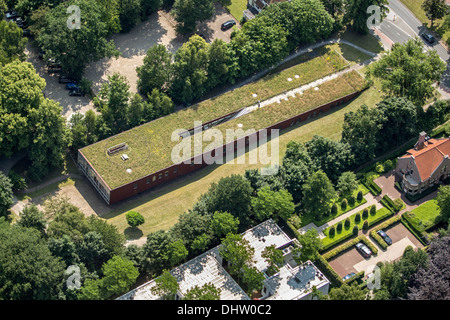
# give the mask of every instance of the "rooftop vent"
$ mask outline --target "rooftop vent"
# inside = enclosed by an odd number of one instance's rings
[[[124,153],[121,157],[122,160],[124,161],[129,160],[129,157],[125,154]]]

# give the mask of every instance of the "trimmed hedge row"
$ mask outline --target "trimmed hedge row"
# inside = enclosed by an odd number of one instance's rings
[[[356,274],[350,278],[343,282],[348,284],[349,284],[349,285],[356,281],[357,282],[361,281],[365,274],[365,270],[361,271]]]
[[[372,180],[363,180],[362,182],[365,187],[368,188],[371,193],[376,196],[380,194],[381,194],[382,191],[380,187]]]
[[[398,212],[402,209],[403,205],[403,201],[401,206],[396,204],[388,195],[384,195],[380,202],[386,207],[392,211],[394,212]],[[398,200],[397,198],[396,202]]]
[[[342,279],[334,270],[329,264],[327,260],[322,256],[318,254],[316,259],[314,263],[327,278],[331,282],[332,286],[339,287],[344,283]]]
[[[386,221],[375,228],[370,232],[370,235],[374,241],[375,240],[384,250],[386,250],[388,246],[384,240],[377,234],[377,231],[384,229],[390,226],[395,223],[399,222],[401,220],[401,216],[396,216]]]
[[[364,235],[362,235],[350,241],[349,241],[342,245],[322,255],[327,261],[343,251],[344,251],[350,248],[360,242],[364,242],[372,251],[372,252],[375,256],[378,252],[378,249],[375,247],[373,245]]]
[[[424,246],[427,246],[429,244],[428,241],[424,235],[419,231],[405,218],[404,219],[403,214],[401,217],[401,221],[404,226],[421,242]]]
[[[375,219],[371,221],[370,220],[369,227],[370,227],[377,224],[378,222],[387,218],[395,214],[393,212],[389,210],[389,214],[385,215],[380,215]]]

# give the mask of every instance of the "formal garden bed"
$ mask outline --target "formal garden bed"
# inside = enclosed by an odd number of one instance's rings
[[[357,235],[360,230],[366,230],[375,224],[393,215],[392,211],[384,207],[378,210],[377,211],[374,204],[370,208],[366,208],[339,222],[329,227],[323,231],[326,237],[322,239],[322,250],[324,251],[353,236]]]

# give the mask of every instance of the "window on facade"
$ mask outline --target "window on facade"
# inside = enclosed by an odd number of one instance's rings
[[[138,184],[136,182],[133,187],[134,191],[135,190],[138,188]]]
[[[156,181],[156,176],[153,176],[152,179],[153,182]]]
[[[158,179],[161,179],[162,178],[162,174],[161,172],[158,176]]]
[[[176,174],[178,170],[178,169],[179,168],[175,167],[173,172],[175,173],[173,174]]]
[[[166,178],[169,174],[169,171],[165,171],[165,176]]]

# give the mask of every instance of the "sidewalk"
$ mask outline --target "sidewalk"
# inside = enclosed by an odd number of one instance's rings
[[[304,234],[308,230],[313,228],[317,230],[319,235],[320,239],[322,239],[326,237],[323,231],[330,226],[342,221],[356,213],[375,204],[377,210],[383,207],[379,201],[377,197],[373,196],[369,191],[364,197],[367,201],[367,202],[337,217],[318,227],[313,223],[311,223],[299,229],[298,230],[300,234]]]

